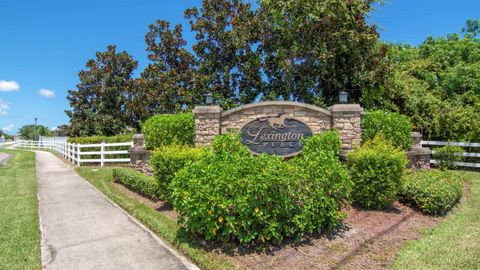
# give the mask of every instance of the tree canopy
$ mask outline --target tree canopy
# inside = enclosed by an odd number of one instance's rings
[[[393,70],[387,82],[377,89],[365,92],[362,101],[367,108],[381,108],[400,112],[409,116],[416,127],[428,139],[480,141],[480,124],[477,120],[480,116],[480,43],[477,37],[478,21],[468,20],[462,34],[452,34],[437,38],[429,37],[418,47],[400,44],[390,45],[389,58],[393,66]]]
[[[126,52],[117,53],[115,46],[109,45],[106,51],[102,52],[97,52],[96,59],[89,60],[86,65],[86,69],[79,72],[79,82],[76,90],[69,90],[67,98],[73,110],[67,110],[66,113],[70,118],[69,133],[72,136],[104,135],[109,136],[121,133],[126,127],[131,125],[130,119],[128,119],[126,106],[128,89],[132,86],[132,73],[137,66],[137,62]]]
[[[201,6],[187,9],[184,14],[196,36],[190,51],[182,35],[183,25],[171,26],[169,22],[160,20],[150,25],[145,37],[149,63],[138,79],[132,79],[132,73],[138,63],[126,52],[117,53],[115,46],[109,46],[105,52],[97,52],[96,59],[88,60],[85,70],[80,71],[77,89],[69,91],[68,99],[72,108],[66,112],[70,119],[70,135],[113,135],[121,132],[128,126],[140,129],[140,124],[154,114],[181,112],[203,102],[205,93],[212,93],[216,102],[226,109],[258,100],[292,100],[324,105],[334,104],[341,90],[349,91],[353,100],[358,100],[364,88],[373,87],[384,80],[387,64],[385,60],[386,46],[379,43],[376,27],[366,22],[366,18],[376,1],[352,0],[336,0],[316,1],[312,0],[260,1],[254,8],[250,2],[241,0],[203,0]]]

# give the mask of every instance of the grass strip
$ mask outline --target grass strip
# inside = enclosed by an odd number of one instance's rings
[[[480,173],[472,172],[463,172],[461,173],[470,184],[470,192],[466,201],[453,210],[446,218],[446,219],[435,228],[426,230],[422,232],[422,239],[407,242],[397,256],[391,269],[480,269]]]
[[[40,269],[40,238],[38,216],[38,210],[37,187],[35,163],[35,153],[26,151],[15,151],[2,149],[0,151],[12,155],[6,165],[0,167],[0,269]]]

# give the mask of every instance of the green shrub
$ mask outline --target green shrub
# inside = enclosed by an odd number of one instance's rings
[[[148,119],[142,126],[142,131],[145,136],[145,142],[147,149],[154,149],[158,147],[172,144],[189,145],[193,145],[195,137],[195,123],[193,113],[181,113],[179,114],[170,114],[156,115]]]
[[[113,168],[113,177],[115,181],[119,182],[135,191],[148,197],[154,200],[159,199],[159,187],[157,182],[154,177],[146,175],[128,168]]]
[[[434,153],[433,157],[438,163],[439,168],[442,170],[453,169],[457,168],[457,167],[454,162],[459,162],[463,160],[463,157],[464,151],[462,147],[450,145],[446,145],[448,146],[445,146],[434,149]]]
[[[433,170],[431,171],[420,171],[406,176],[405,186],[401,195],[401,201],[419,209],[424,213],[442,215],[447,213],[461,198],[463,191],[463,180],[457,173],[445,171]]]
[[[401,190],[402,186],[402,177],[407,161],[406,155],[403,151],[393,146],[381,136],[377,136],[371,141],[366,142],[363,146],[355,149],[346,155],[354,187],[352,194],[355,202],[366,208],[375,209],[381,209],[390,206],[392,202],[396,200],[398,194]]]
[[[189,164],[177,173],[171,184],[173,205],[179,214],[179,222],[188,232],[202,236],[206,239],[213,239],[223,241],[239,241],[242,245],[254,242],[279,241],[286,237],[302,237],[305,233],[322,232],[330,230],[336,226],[344,215],[340,210],[341,203],[347,199],[351,187],[348,174],[337,158],[338,151],[329,143],[339,144],[338,134],[327,132],[322,136],[314,136],[305,142],[305,157],[297,157],[287,162],[278,156],[268,155],[253,156],[240,141],[239,137],[232,135],[219,136],[213,141],[212,146],[197,162]]]
[[[169,200],[170,195],[169,185],[174,177],[176,172],[183,168],[186,165],[199,159],[204,152],[204,148],[193,148],[188,146],[173,145],[169,146],[163,146],[154,151],[150,160],[150,164],[154,171],[159,186],[162,199]]]
[[[106,143],[112,143],[129,142],[133,140],[132,138],[132,134],[125,134],[127,135],[106,136],[100,136],[80,137],[70,137],[66,140],[70,143],[83,144],[97,144],[102,142],[102,141]]]
[[[371,111],[362,117],[362,142],[364,143],[380,134],[381,134],[396,147],[406,150],[410,149],[412,142],[411,134],[412,130],[412,125],[408,117],[394,112],[376,111]]]

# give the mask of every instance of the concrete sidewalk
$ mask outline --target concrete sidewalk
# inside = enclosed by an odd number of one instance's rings
[[[151,232],[141,225],[121,209],[113,204],[91,185],[55,156],[48,152],[36,151],[37,165],[37,174],[39,185],[39,210],[41,231],[42,265],[47,269],[143,269],[198,269],[167,246]]]
[[[0,153],[0,166],[2,166],[7,160],[10,156],[9,154],[4,153]]]

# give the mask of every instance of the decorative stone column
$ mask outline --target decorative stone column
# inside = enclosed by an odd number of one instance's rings
[[[407,155],[409,160],[408,168],[417,169],[430,169],[430,162],[432,151],[428,148],[424,148],[421,144],[422,138],[422,134],[418,132],[412,132],[411,137],[412,135],[412,145],[410,151],[407,151]]]
[[[364,109],[358,104],[337,104],[330,107],[329,109],[332,115],[332,128],[336,129],[339,133],[342,145],[341,148],[342,152],[348,151],[352,149],[356,145],[360,144],[362,131],[361,126],[361,116]]]
[[[208,145],[212,142],[216,135],[220,135],[221,125],[221,118],[222,108],[218,106],[196,106],[193,111],[195,118],[195,146],[204,146]]]
[[[150,157],[151,153],[151,152],[145,149],[144,148],[144,134],[134,134],[133,137],[133,145],[128,151],[130,155],[131,164],[133,165],[137,165],[143,163],[147,163]]]

